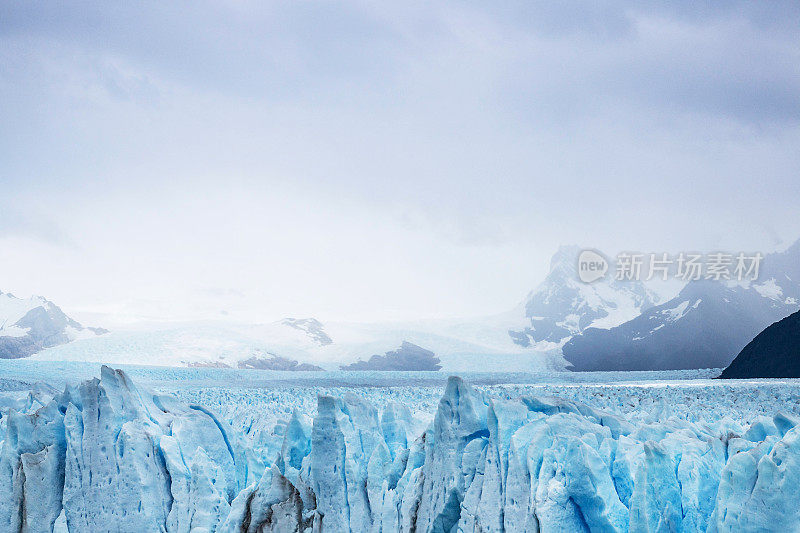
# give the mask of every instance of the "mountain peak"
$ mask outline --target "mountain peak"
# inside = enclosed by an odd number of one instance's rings
[[[562,273],[573,273],[577,272],[577,263],[578,257],[581,251],[580,247],[576,245],[561,245],[556,253],[552,257],[550,263],[550,273],[558,271]]]
[[[17,358],[29,356],[43,349],[62,344],[81,338],[105,333],[105,330],[84,327],[69,317],[55,304],[40,296],[32,296],[26,299],[19,298],[10,293],[1,293],[0,303],[0,358]]]
[[[657,303],[657,296],[647,289],[643,283],[637,281],[621,283],[608,278],[589,284],[581,282],[578,277],[577,264],[582,248],[576,245],[561,245],[550,261],[551,270],[545,279],[528,297],[525,304],[525,315],[530,321],[530,325],[521,330],[510,330],[509,334],[515,343],[524,347],[538,345],[538,349],[551,349],[587,328],[591,327],[604,329],[613,327],[633,318],[643,311]]]

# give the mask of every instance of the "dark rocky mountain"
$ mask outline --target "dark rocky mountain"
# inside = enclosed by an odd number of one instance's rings
[[[28,299],[20,299],[9,293],[0,293],[0,358],[20,358],[32,355],[43,349],[67,343],[77,339],[107,333],[103,328],[86,328],[66,315],[59,307],[44,298],[36,296]]]
[[[440,361],[433,352],[411,343],[404,341],[399,349],[393,351],[389,351],[384,355],[374,355],[367,361],[359,361],[349,365],[341,366],[341,370],[356,371],[378,370],[401,371],[436,371],[441,369]]]
[[[632,320],[608,330],[588,329],[564,344],[562,351],[565,358],[577,371],[606,370],[654,370],[726,367],[750,340],[768,325],[798,309],[800,300],[800,240],[784,252],[767,255],[763,260],[759,280],[749,283],[706,281],[691,282],[672,300],[648,310]]]
[[[751,341],[745,347],[722,373],[719,378],[725,379],[746,378],[795,378],[800,377],[800,310],[769,326]]]

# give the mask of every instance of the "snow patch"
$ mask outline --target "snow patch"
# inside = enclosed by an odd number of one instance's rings
[[[752,284],[753,288],[763,297],[775,300],[781,300],[782,295],[783,293],[781,288],[776,282],[775,278],[771,278],[759,284]]]

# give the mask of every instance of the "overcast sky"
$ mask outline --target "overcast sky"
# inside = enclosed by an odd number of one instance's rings
[[[112,322],[120,317],[185,318],[244,315],[258,321],[293,316],[356,320],[480,315],[512,308],[546,274],[549,258],[559,244],[574,243],[607,251],[772,250],[800,237],[800,9],[797,2],[707,3],[679,2],[633,7],[622,3],[522,2],[291,2],[0,2],[0,290],[20,295],[43,294],[80,318]]]

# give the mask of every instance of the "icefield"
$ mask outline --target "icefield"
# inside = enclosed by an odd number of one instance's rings
[[[271,387],[205,382],[200,386],[161,387],[142,370],[130,372],[149,386],[138,385],[125,371],[102,367],[99,377],[68,384],[61,389],[19,381],[11,364],[0,381],[0,439],[0,531],[166,532],[356,531],[360,532],[617,531],[800,531],[800,436],[798,406],[800,387],[795,379],[721,383],[698,371],[694,379],[622,381],[611,376],[589,384],[586,376],[521,383],[466,380],[437,374],[426,379],[443,381],[438,387],[414,378],[340,375],[320,380],[318,387],[274,377]],[[397,386],[353,386],[353,380],[394,381]]]

